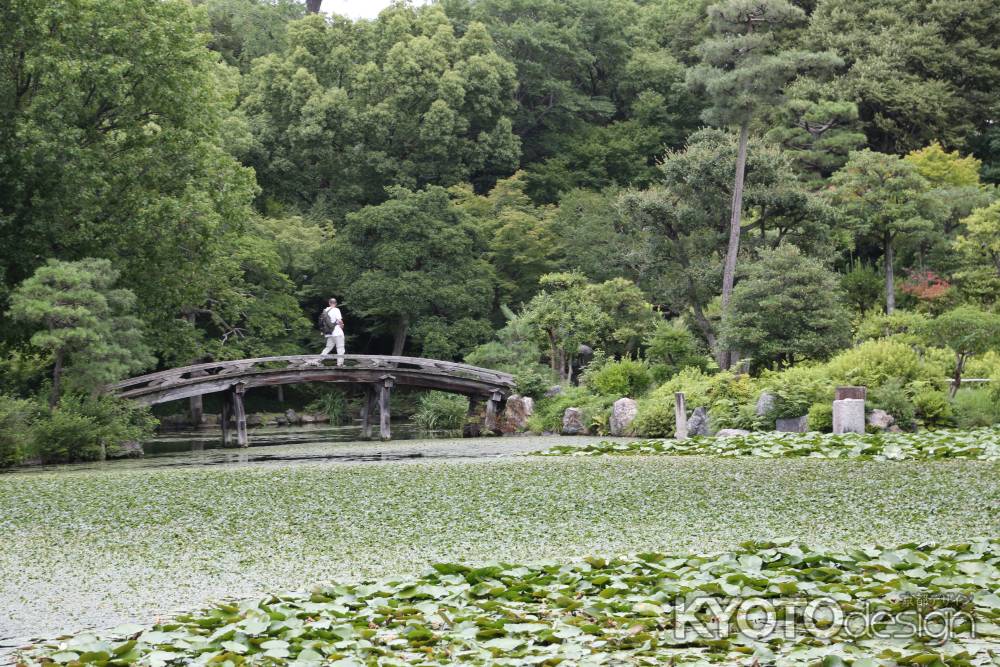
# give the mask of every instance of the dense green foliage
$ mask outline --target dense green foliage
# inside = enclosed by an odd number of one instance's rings
[[[153,360],[143,340],[139,321],[132,314],[135,304],[135,295],[129,290],[112,288],[118,276],[108,260],[87,259],[74,262],[51,260],[15,289],[10,298],[10,316],[36,330],[30,340],[31,345],[50,354],[54,360],[50,406],[58,405],[63,374],[67,373],[77,389],[92,390],[134,371],[148,367]]]
[[[315,13],[298,0],[202,0],[49,2],[25,0],[0,15],[0,134],[0,389],[12,401],[48,395],[53,406],[63,388],[86,395],[127,374],[206,360],[316,352],[322,343],[311,325],[328,296],[341,298],[350,352],[409,354],[470,361],[516,373],[520,391],[539,398],[554,382],[577,383],[591,352],[604,353],[606,378],[584,388],[599,406],[625,393],[654,405],[660,432],[672,421],[667,398],[646,400],[688,367],[706,375],[749,357],[751,372],[832,358],[853,339],[859,347],[818,370],[815,382],[865,382],[873,390],[897,382],[896,405],[914,425],[944,424],[960,414],[938,400],[947,376],[1000,375],[987,359],[998,343],[984,334],[972,348],[942,334],[974,308],[987,320],[1000,309],[999,135],[995,121],[1000,102],[1000,21],[990,0],[935,4],[882,0],[857,7],[845,0],[798,3],[690,0],[443,0],[424,6],[394,4],[370,21]],[[66,305],[64,295],[39,291],[73,269],[103,275],[69,318],[44,319]],[[762,426],[745,400],[714,407],[717,424]],[[810,410],[829,398],[808,394],[785,402],[781,411]],[[875,321],[898,306],[931,322]],[[637,381],[629,363],[649,368],[650,386]]]
[[[426,431],[450,431],[461,430],[465,422],[468,408],[468,401],[463,396],[433,391],[422,394],[419,399],[417,411],[413,414],[413,421],[417,426]]]
[[[1000,428],[955,431],[943,430],[932,433],[910,434],[865,434],[773,433],[711,438],[695,437],[685,440],[647,440],[624,443],[607,441],[585,446],[559,445],[535,454],[550,456],[586,456],[705,455],[726,457],[747,456],[770,458],[789,458],[800,457],[846,459],[868,459],[885,461],[955,459],[1000,461]]]
[[[827,358],[847,345],[850,337],[848,316],[840,302],[836,275],[824,267],[819,260],[806,257],[794,245],[785,245],[763,254],[757,263],[748,268],[746,276],[735,289],[730,309],[724,315],[720,330],[725,347],[743,352],[759,365],[791,364],[798,360]]]
[[[791,665],[848,665],[842,654],[855,665],[960,664],[997,634],[1000,597],[991,592],[1000,581],[996,563],[1000,542],[984,539],[962,544],[921,543],[825,551],[788,539],[745,543],[738,549],[717,554],[644,552],[630,557],[589,556],[579,560],[528,566],[504,562],[475,567],[459,563],[436,563],[423,574],[384,582],[330,583],[305,592],[266,596],[239,604],[226,603],[149,628],[129,624],[99,636],[85,634],[39,647],[24,659],[25,667],[75,661],[87,655],[119,656],[122,661],[158,664],[210,655],[222,662],[269,660],[348,665],[375,662],[408,663],[417,658],[426,665],[566,662],[624,664],[738,664],[750,655]],[[781,613],[792,610],[814,624],[815,632],[762,632],[736,613],[703,625],[715,631],[679,636],[669,618],[685,595],[710,599],[720,607],[749,588],[762,608],[765,600]],[[810,611],[809,605],[862,598],[869,605],[859,617],[869,624],[874,616],[927,626],[901,640],[872,625],[859,632]],[[915,607],[899,600],[900,589],[926,600],[941,600],[941,604]],[[947,643],[935,641],[931,621],[954,626]],[[968,597],[966,605],[955,610],[948,596]]]

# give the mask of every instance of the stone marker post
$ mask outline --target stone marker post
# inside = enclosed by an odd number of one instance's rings
[[[675,437],[679,441],[687,438],[688,434],[686,409],[685,400],[685,395],[682,391],[675,393],[675,422],[676,420]]]
[[[866,424],[865,411],[866,387],[837,387],[835,391],[835,399],[833,403],[833,432],[837,434],[850,432],[857,433],[864,433]]]

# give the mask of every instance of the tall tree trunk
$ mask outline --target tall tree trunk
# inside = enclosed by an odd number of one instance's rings
[[[399,320],[394,336],[392,356],[401,356],[403,352],[408,331],[409,323],[408,318],[404,317]]]
[[[64,354],[62,350],[58,350],[55,354],[55,363],[53,371],[53,382],[50,395],[49,404],[50,408],[54,408],[59,403],[60,395],[61,375],[62,371]]]
[[[884,252],[885,274],[886,306],[886,313],[890,315],[894,313],[895,307],[894,274],[894,255],[892,243],[892,236],[890,232],[886,231],[884,235]]]
[[[949,397],[953,400],[961,385],[961,380],[964,369],[965,359],[965,355],[958,353],[956,356],[956,364],[950,389],[949,390]]]
[[[737,260],[740,244],[742,204],[749,129],[749,123],[745,122],[740,128],[739,142],[733,193],[732,198],[729,240],[724,268],[722,295],[722,305],[723,313],[728,308],[733,289]]]
[[[549,344],[549,352],[550,368],[555,372],[557,377],[561,380],[562,376],[562,369],[559,351],[554,332],[550,330],[547,333]]]
[[[713,327],[699,304],[692,304],[692,310],[695,324],[703,334],[710,350],[716,352],[717,340]]]
[[[322,2],[322,0],[306,0],[306,8],[308,13],[312,13],[314,14],[319,13]]]
[[[731,299],[735,278],[736,267],[740,244],[742,205],[749,131],[749,120],[741,125],[740,130],[734,187],[732,196],[729,240],[724,267],[721,301],[723,315],[725,315]],[[721,368],[728,369],[730,365],[730,351],[719,351],[718,360]]]

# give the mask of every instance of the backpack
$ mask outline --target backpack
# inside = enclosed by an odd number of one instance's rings
[[[334,331],[334,326],[327,315],[329,309],[324,309],[319,317],[318,324],[320,331],[327,336],[332,335]]]

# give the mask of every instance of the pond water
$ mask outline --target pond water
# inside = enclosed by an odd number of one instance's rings
[[[502,438],[496,437],[462,438],[459,431],[422,431],[409,423],[393,424],[391,441],[360,440],[360,426],[319,424],[295,426],[253,428],[249,432],[249,448],[222,447],[221,431],[217,429],[193,429],[162,432],[143,444],[144,457],[63,465],[29,466],[14,468],[10,472],[45,472],[79,470],[99,470],[116,471],[139,468],[161,469],[183,467],[283,464],[333,462],[354,463],[364,462],[421,461],[443,459],[474,459],[505,456],[540,449],[522,438]]]
[[[453,432],[428,433],[404,424],[393,424],[394,441],[361,441],[357,426],[314,425],[251,428],[248,448],[222,448],[220,431],[207,429],[165,432],[144,443],[145,457],[66,465],[20,467],[0,475],[0,666],[10,662],[12,651],[33,636],[51,636],[85,627],[108,627],[132,620],[147,622],[183,603],[198,605],[210,599],[289,586],[296,582],[354,574],[354,561],[346,556],[339,565],[306,568],[298,561],[273,563],[275,550],[291,549],[289,544],[302,535],[327,535],[332,527],[324,523],[269,544],[273,536],[243,537],[228,547],[216,549],[228,530],[253,530],[259,523],[281,527],[290,515],[280,513],[260,520],[214,523],[215,502],[187,504],[182,491],[186,489],[193,496],[233,480],[251,481],[273,473],[291,494],[297,486],[287,480],[318,480],[317,493],[336,491],[338,484],[327,486],[327,479],[355,479],[348,470],[371,466],[372,484],[386,484],[383,470],[403,465],[412,484],[430,483],[442,474],[440,464],[491,463],[560,443],[593,444],[598,437],[544,437],[533,436],[462,438]],[[37,511],[36,522],[17,523],[17,554],[3,548],[6,529],[16,529],[6,515],[13,506],[28,517]],[[367,548],[365,541],[344,536],[334,547],[304,550],[313,556],[334,558],[352,548]],[[242,553],[230,569],[203,571],[192,585],[190,558],[201,564],[227,562],[234,553]],[[293,503],[289,512],[309,522],[317,508],[301,509]],[[351,495],[331,501],[329,508],[349,507],[356,499]],[[61,500],[67,493],[78,494],[95,508]],[[22,491],[26,485],[39,489],[26,509]],[[253,498],[235,502],[251,512],[263,509]],[[147,518],[162,502],[173,508],[158,519]],[[372,552],[377,554],[402,548],[392,541]],[[184,527],[204,523],[215,528],[186,533]],[[392,499],[398,491],[392,485],[377,496]],[[259,557],[269,564],[260,573],[252,566]],[[423,464],[430,481],[408,464]],[[156,486],[165,482],[181,485],[166,492]],[[353,530],[351,521],[338,522],[341,531]],[[424,548],[412,547],[424,559]],[[362,566],[373,558],[358,558]]]

